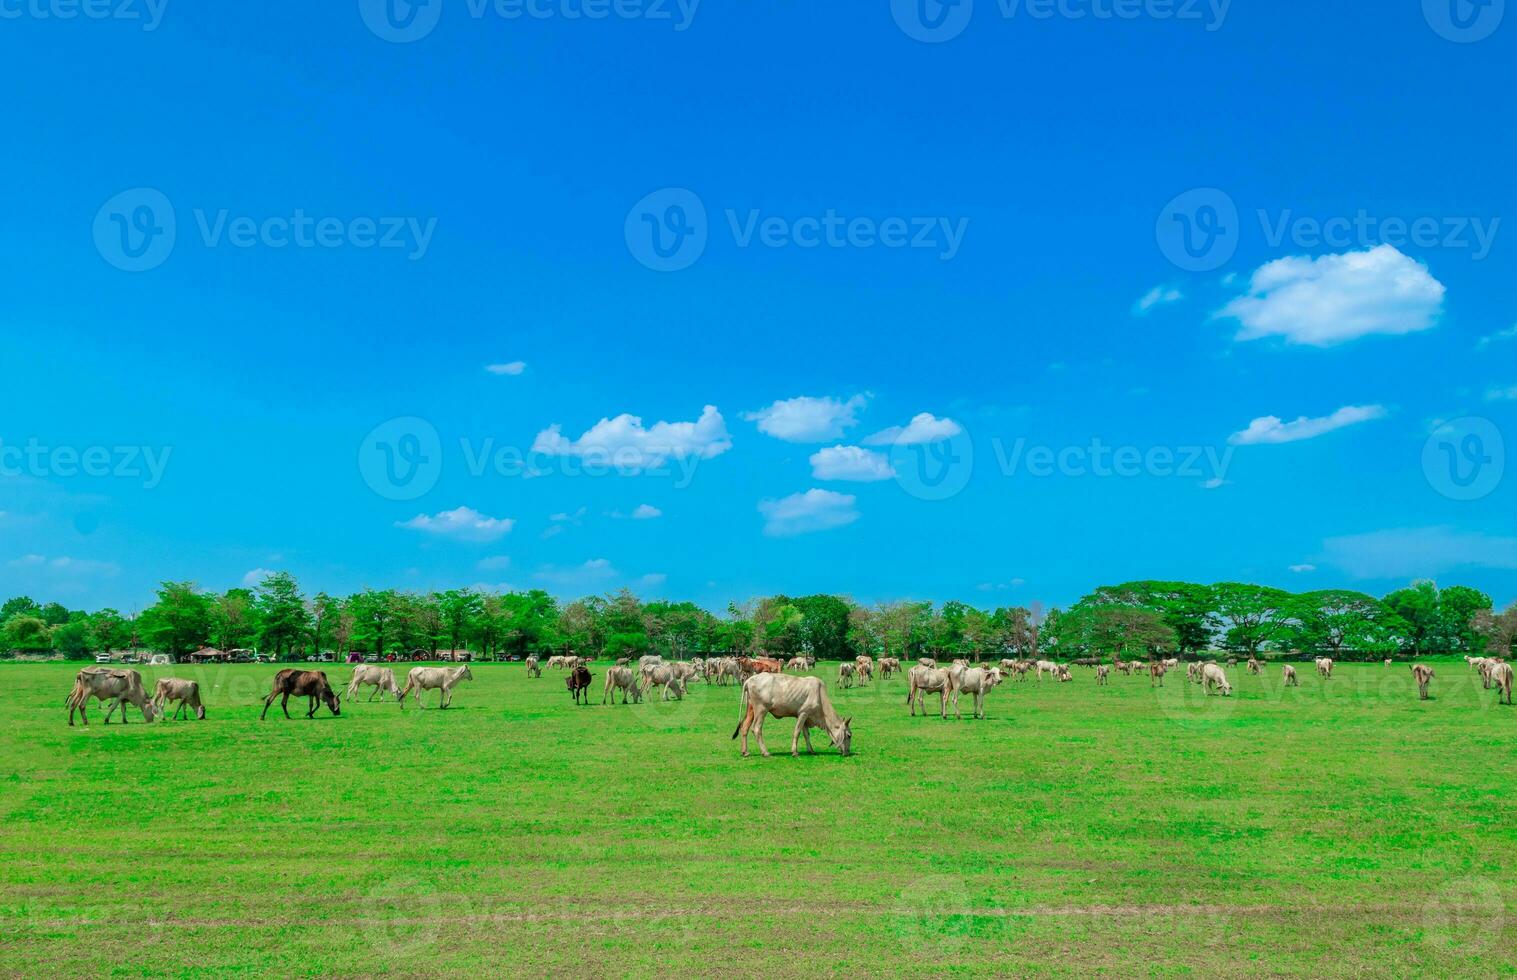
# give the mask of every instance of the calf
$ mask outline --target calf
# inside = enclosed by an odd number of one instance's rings
[[[1432,667],[1421,664],[1415,664],[1410,667],[1417,684],[1420,700],[1429,700],[1429,685],[1435,674]]]
[[[161,716],[164,712],[165,702],[178,701],[178,708],[174,716],[177,721],[187,709],[193,710],[197,719],[203,720],[206,716],[205,710],[199,696],[198,683],[194,681],[172,678],[161,678],[156,681],[153,703]]]

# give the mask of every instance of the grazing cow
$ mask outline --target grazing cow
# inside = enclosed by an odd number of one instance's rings
[[[607,673],[603,697],[603,704],[607,703],[608,698],[612,704],[616,704],[614,695],[616,690],[621,690],[623,699],[622,703],[626,704],[629,698],[640,703],[642,699],[637,676],[631,669],[625,666],[616,666],[609,669]]]
[[[1035,667],[1037,674],[1037,680],[1041,683],[1042,677],[1045,672],[1058,676],[1060,670],[1060,666],[1053,662],[1045,660],[1040,660],[1036,662]]]
[[[799,739],[804,738],[808,753],[814,753],[808,731],[814,727],[824,728],[843,757],[851,753],[851,719],[839,717],[831,704],[821,679],[814,677],[792,677],[779,674],[755,674],[743,683],[744,714],[733,734],[733,738],[742,737],[742,756],[748,756],[748,735],[751,730],[763,756],[769,757],[762,735],[762,722],[768,714],[778,718],[795,717],[796,725],[792,738],[792,756],[798,756]]]
[[[954,687],[953,675],[947,670],[918,665],[908,672],[909,688],[907,701],[913,717],[916,713],[916,708],[921,704],[923,693],[934,692],[941,694],[940,715],[946,720],[946,708]]]
[[[682,701],[687,689],[687,681],[683,676],[675,675],[670,680],[663,690],[662,695],[662,700],[669,700],[672,694],[674,699]]]
[[[1509,706],[1513,705],[1513,668],[1510,663],[1498,662],[1490,669],[1490,678],[1498,691],[1498,704],[1503,702]]]
[[[1333,671],[1333,662],[1332,658],[1320,657],[1314,660],[1317,671],[1320,677],[1324,679],[1330,679]]]
[[[455,668],[414,667],[409,671],[407,683],[396,699],[402,701],[413,689],[417,691],[416,700],[418,707],[425,709],[423,694],[427,690],[440,689],[439,707],[445,709],[451,705],[453,688],[463,680],[473,680],[472,672],[467,664]]]
[[[865,684],[869,683],[872,679],[872,675],[873,665],[871,661],[863,660],[856,663],[856,675],[860,683]]]
[[[1429,700],[1429,684],[1434,677],[1434,671],[1432,667],[1421,664],[1415,664],[1411,666],[1411,671],[1417,683],[1420,700]]]
[[[891,657],[881,657],[878,662],[882,681],[901,671],[899,659]]]
[[[159,716],[163,718],[165,704],[173,700],[179,703],[174,716],[176,720],[182,716],[188,708],[193,711],[197,719],[204,720],[207,715],[200,699],[198,682],[174,678],[161,678],[156,681],[153,702]]]
[[[1098,686],[1103,686],[1109,683],[1110,668],[1105,665],[1098,665],[1096,668],[1096,679]]]
[[[1072,675],[1067,665],[1060,665],[1056,677],[1059,682],[1064,683],[1072,682]]]
[[[573,658],[569,656],[559,655],[554,655],[549,657],[548,666],[553,669],[567,669],[572,665]]]
[[[1247,663],[1247,667],[1250,674],[1256,675],[1260,675],[1262,671],[1262,663],[1258,660],[1251,656]]]
[[[588,691],[592,678],[592,674],[584,664],[576,664],[570,670],[569,674],[566,678],[566,685],[575,704],[588,704]]]
[[[1150,662],[1148,666],[1149,676],[1150,674],[1151,688],[1156,682],[1158,686],[1163,686],[1163,679],[1167,669],[1163,660]]]
[[[961,717],[958,705],[959,693],[966,692],[973,694],[974,705],[973,718],[978,719],[985,719],[984,701],[985,696],[993,687],[1001,681],[1001,674],[996,668],[967,668],[955,681],[951,698],[957,719]]]
[[[1204,664],[1202,672],[1202,682],[1204,691],[1208,695],[1212,694],[1214,690],[1220,690],[1223,696],[1231,696],[1231,686],[1222,667],[1213,663]]]
[[[1392,664],[1392,658],[1385,658],[1384,663],[1385,667],[1390,667]]]
[[[649,666],[643,670],[640,683],[640,694],[655,686],[662,688],[662,700],[668,700],[672,694],[678,699],[682,699],[684,688],[684,676],[676,664],[658,664]]]
[[[370,686],[374,688],[368,701],[372,701],[383,692],[388,692],[399,701],[400,697],[398,686],[392,668],[361,664],[356,666],[345,695],[352,701],[363,687]]]
[[[125,705],[131,703],[140,709],[146,721],[153,722],[157,714],[156,708],[143,689],[140,673],[134,670],[114,668],[90,667],[77,672],[74,686],[65,701],[69,711],[69,725],[73,727],[76,710],[86,726],[89,725],[85,707],[91,698],[108,702],[104,723],[108,725],[111,714],[120,707],[122,725],[127,723]]]
[[[1202,683],[1202,665],[1198,662],[1187,663],[1187,681],[1198,684]]]
[[[265,705],[259,720],[265,719],[269,708],[276,698],[282,698],[281,706],[287,719],[291,717],[288,711],[288,701],[291,696],[305,696],[309,698],[308,719],[313,718],[320,704],[325,704],[333,716],[340,716],[340,701],[330,685],[325,672],[287,668],[281,670],[274,676],[270,693],[265,700]]]
[[[745,679],[757,673],[783,673],[783,664],[778,660],[770,658],[750,658],[741,656],[736,658],[740,673]]]
[[[838,687],[851,687],[854,682],[858,666],[854,663],[844,662],[839,665]]]
[[[937,662],[934,658],[923,657],[918,659],[918,665],[921,666],[936,669],[938,665]]]
[[[1282,665],[1282,674],[1284,686],[1299,686],[1299,683],[1295,667],[1289,664]]]
[[[541,667],[538,657],[534,656],[528,656],[525,661],[526,672],[528,677],[532,677],[541,678]]]
[[[804,657],[796,656],[791,658],[786,664],[786,669],[792,669],[798,671],[804,671],[809,669],[808,661]]]

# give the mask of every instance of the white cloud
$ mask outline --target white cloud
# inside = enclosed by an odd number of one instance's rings
[[[1303,563],[1301,564],[1294,564],[1289,566],[1288,570],[1294,573],[1307,573],[1315,571],[1317,567],[1313,564]]]
[[[241,585],[246,588],[254,588],[261,584],[269,575],[274,573],[268,569],[260,567],[252,569],[245,573],[241,580]]]
[[[514,361],[510,362],[485,365],[485,370],[492,374],[506,376],[518,376],[524,372],[527,364],[523,361]]]
[[[980,591],[987,592],[1007,591],[1013,589],[1020,588],[1026,581],[1020,577],[1011,579],[1009,582],[987,582],[979,583],[976,588]]]
[[[938,418],[927,412],[916,414],[905,427],[893,426],[875,433],[863,441],[867,445],[909,445],[935,442],[951,438],[958,435],[963,431],[959,424],[949,418]]]
[[[6,562],[8,567],[33,571],[45,571],[61,576],[89,576],[93,575],[110,576],[116,575],[120,569],[117,563],[90,559],[81,559],[65,556],[50,557],[39,554],[27,554]]]
[[[645,588],[655,588],[664,584],[668,577],[663,573],[651,573],[641,576],[637,581],[638,585]]]
[[[1487,390],[1485,397],[1487,401],[1517,400],[1517,385],[1507,386],[1508,387],[1493,386]]]
[[[1166,286],[1156,286],[1134,304],[1133,311],[1135,315],[1144,315],[1153,308],[1178,302],[1184,299],[1184,295],[1178,288]]]
[[[1427,267],[1386,244],[1367,250],[1319,257],[1291,256],[1268,262],[1253,273],[1246,293],[1231,301],[1213,316],[1237,319],[1241,325],[1238,341],[1279,335],[1292,343],[1325,347],[1373,334],[1402,335],[1434,327],[1441,313],[1445,287],[1430,275]]]
[[[476,564],[476,568],[480,570],[497,570],[504,569],[510,566],[512,560],[507,556],[492,556],[479,560]]]
[[[760,432],[785,441],[801,443],[818,442],[842,438],[846,430],[857,424],[856,412],[864,408],[868,401],[868,395],[860,394],[843,401],[832,397],[812,397],[804,396],[777,401],[766,408],[742,415],[745,420],[756,422]]]
[[[855,507],[856,497],[827,490],[813,488],[803,493],[798,493],[776,500],[762,500],[757,507],[766,519],[764,529],[766,535],[779,537],[790,536],[841,527],[858,519],[859,515]]]
[[[714,406],[706,405],[698,419],[692,422],[657,422],[646,428],[641,418],[625,413],[611,419],[603,418],[577,439],[571,440],[563,436],[558,423],[538,433],[531,451],[552,455],[587,457],[619,468],[638,469],[660,466],[668,457],[710,459],[732,448],[722,415]]]
[[[809,457],[813,475],[817,479],[868,482],[890,479],[895,475],[887,456],[883,453],[854,446],[840,445],[820,450]]]
[[[1517,324],[1510,327],[1482,337],[1476,344],[1477,349],[1484,350],[1498,343],[1517,339]]]
[[[634,520],[648,520],[657,518],[661,516],[663,512],[658,508],[649,504],[643,503],[633,510],[631,517]]]
[[[467,506],[461,506],[453,510],[440,512],[434,515],[419,514],[410,520],[396,523],[397,527],[464,540],[479,541],[490,541],[495,540],[510,532],[515,523],[513,519],[495,518],[486,516]]]
[[[583,587],[618,577],[620,573],[607,558],[590,559],[578,566],[565,567],[546,565],[540,568],[534,575],[539,579],[560,587]]]
[[[1434,527],[1394,529],[1331,538],[1324,542],[1325,559],[1357,578],[1414,578],[1435,576],[1463,568],[1517,570],[1517,537],[1502,537],[1438,526]]]
[[[1231,445],[1268,444],[1286,443],[1313,438],[1350,425],[1382,418],[1387,414],[1382,405],[1346,406],[1325,417],[1314,418],[1303,416],[1286,423],[1276,416],[1256,417],[1246,429],[1235,433],[1228,439]]]

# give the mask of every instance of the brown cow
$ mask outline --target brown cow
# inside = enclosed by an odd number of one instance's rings
[[[136,705],[148,722],[154,721],[158,713],[143,689],[140,675],[136,670],[96,667],[89,667],[78,671],[73,689],[65,701],[69,711],[68,725],[74,725],[74,715],[76,710],[87,727],[88,720],[84,705],[92,698],[106,702],[105,724],[109,724],[111,714],[120,707],[122,725],[127,723],[126,703]]]
[[[160,715],[163,715],[166,702],[178,701],[178,709],[174,715],[176,720],[184,715],[187,709],[193,711],[197,719],[204,720],[206,716],[205,709],[200,699],[198,682],[174,678],[159,678],[156,683],[153,701]]]
[[[592,677],[591,673],[582,663],[574,665],[566,679],[566,685],[573,699],[576,704],[588,704],[588,692]]]
[[[271,693],[265,698],[265,706],[259,720],[264,719],[275,698],[282,696],[281,706],[287,719],[291,717],[287,706],[291,695],[309,697],[308,719],[313,718],[320,704],[324,703],[335,717],[340,715],[340,701],[330,685],[325,672],[287,668],[279,671],[274,677]]]

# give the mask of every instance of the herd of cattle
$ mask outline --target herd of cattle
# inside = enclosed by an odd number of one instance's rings
[[[780,659],[738,656],[672,661],[646,654],[634,664],[629,657],[620,659],[606,671],[602,703],[640,703],[653,688],[661,690],[661,700],[682,699],[692,681],[701,680],[710,685],[741,685],[743,715],[732,737],[742,739],[742,755],[748,756],[748,735],[753,734],[763,755],[769,755],[761,733],[765,717],[796,718],[791,750],[796,755],[801,740],[811,752],[810,728],[823,728],[844,756],[851,752],[851,719],[837,715],[822,679],[811,674],[817,659],[807,656]],[[1002,682],[1051,679],[1058,684],[1074,681],[1070,665],[1046,660],[1002,660],[992,666],[959,658],[943,668],[933,658],[921,658],[906,672],[908,710],[915,717],[927,694],[938,695],[940,716],[946,720],[950,706],[958,719],[960,695],[971,695],[974,719],[984,719],[986,695]],[[147,722],[166,715],[168,705],[177,704],[176,719],[191,711],[200,719],[207,717],[197,681],[162,677],[149,697],[137,670],[93,666],[79,671],[66,702],[72,727],[76,711],[87,726],[86,703],[94,698],[106,703],[105,724],[118,708],[126,724],[126,704],[139,708]],[[439,690],[439,707],[448,708],[458,683],[474,679],[469,667],[412,667],[402,689],[391,668],[362,663],[355,668],[345,693],[350,700],[372,687],[368,702],[388,692],[402,708],[412,691],[420,708],[426,691]],[[308,719],[325,703],[332,715],[340,715],[340,700],[323,670],[280,669],[264,702],[261,721],[277,698],[286,717],[291,696],[308,698]],[[1141,662],[1116,660],[1112,663],[1078,659],[1073,665],[1092,669],[1097,686],[1107,685],[1113,673],[1148,675],[1151,686],[1163,686],[1166,674],[1181,664],[1174,658]],[[898,658],[861,656],[838,665],[838,688],[871,683],[877,674],[881,681],[903,671]],[[1500,657],[1465,657],[1470,668],[1480,674],[1486,689],[1496,688],[1498,703],[1513,704],[1513,667]],[[575,704],[588,704],[592,675],[585,657],[552,656],[546,665],[567,671],[565,682]],[[1232,686],[1223,663],[1211,661],[1186,663],[1187,681],[1201,686],[1207,695],[1231,696]],[[1423,663],[1410,666],[1421,700],[1428,700],[1435,670]],[[1335,661],[1320,656],[1313,661],[1319,677],[1331,679]],[[1299,686],[1295,665],[1283,664],[1283,685]],[[542,664],[536,656],[526,658],[527,676],[541,678]],[[1251,656],[1244,665],[1250,674],[1262,675],[1265,663]],[[1225,666],[1236,667],[1239,661],[1229,658]]]

